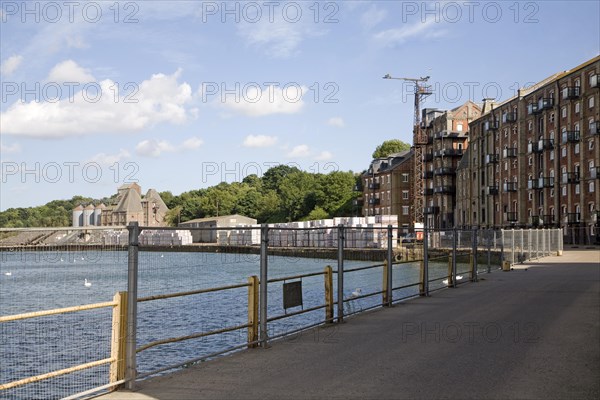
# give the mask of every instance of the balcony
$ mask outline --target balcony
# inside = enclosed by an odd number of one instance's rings
[[[499,129],[499,121],[495,120],[490,120],[492,121],[486,121],[484,127],[485,130],[488,131],[495,131]]]
[[[538,142],[538,151],[549,150],[553,149],[554,147],[554,140],[552,139],[540,139]]]
[[[423,211],[423,212],[425,215],[432,214],[438,214],[439,212],[439,207],[437,206],[431,206],[429,207],[425,207]]]
[[[502,122],[505,123],[513,123],[517,121],[517,113],[515,112],[507,112],[502,115]]]
[[[562,99],[565,100],[575,99],[579,97],[580,95],[580,87],[578,86],[573,86],[569,87],[565,87],[562,91]]]
[[[368,200],[368,204],[371,205],[380,205],[380,199],[378,198],[371,198]]]
[[[450,149],[446,149],[442,150],[443,154],[441,155],[446,156],[455,157],[459,157],[463,155],[463,150],[461,149],[456,149],[452,148]]]
[[[432,196],[434,192],[434,189],[432,188],[427,188],[423,189],[423,195],[428,196]]]
[[[542,150],[538,148],[538,142],[533,142],[535,143],[529,143],[528,146],[528,153],[534,153],[541,152]]]
[[[538,112],[551,109],[554,105],[554,99],[552,98],[540,98],[538,101]]]
[[[369,183],[368,188],[370,190],[376,190],[380,189],[380,184],[379,182]]]
[[[535,178],[537,179],[532,179],[528,180],[528,188],[529,190],[534,189],[539,189],[540,187],[539,182],[540,184],[539,179]]]
[[[517,186],[517,182],[507,182],[503,184],[503,191],[506,192],[517,192],[518,187]]]
[[[567,218],[567,224],[571,225],[574,224],[578,224],[580,221],[580,213],[568,213],[566,214]]]
[[[540,226],[544,224],[543,218],[537,215],[532,215],[530,218],[531,225],[534,226]]]
[[[514,223],[518,221],[517,216],[517,212],[505,212],[504,215],[504,219],[505,221],[510,223]]]
[[[433,177],[433,171],[424,171],[423,174],[423,179],[432,179]]]
[[[561,183],[566,184],[575,184],[580,182],[580,177],[578,173],[574,172],[568,172],[562,174],[562,178]]]
[[[423,154],[422,158],[424,162],[429,162],[433,160],[433,153],[426,153],[424,154]]]
[[[434,193],[439,194],[454,194],[456,190],[455,186],[438,186],[433,189]]]
[[[552,214],[547,214],[542,216],[543,221],[543,225],[547,225],[545,226],[551,225],[555,223],[555,216]]]
[[[527,107],[527,111],[528,115],[531,115],[536,114],[539,112],[538,109],[538,104],[533,103],[529,103]]]
[[[499,161],[499,155],[497,154],[487,154],[485,157],[485,163],[488,164],[497,164]]]
[[[438,168],[433,171],[433,174],[437,176],[442,175],[454,175],[455,173],[455,168],[449,167],[441,167],[443,168]]]
[[[516,158],[517,156],[517,148],[507,148],[503,149],[503,158]]]
[[[580,142],[581,139],[579,131],[566,131],[562,133],[562,144],[569,143],[575,143]]]
[[[499,190],[498,186],[488,186],[486,189],[486,194],[494,196],[499,194]]]
[[[554,177],[542,177],[538,178],[538,184],[539,188],[544,188],[553,187],[554,185]]]

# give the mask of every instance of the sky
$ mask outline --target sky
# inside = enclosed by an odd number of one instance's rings
[[[287,164],[311,172],[326,173],[337,170],[360,172],[367,168],[375,147],[389,138],[412,142],[413,102],[411,83],[400,80],[384,80],[383,76],[418,78],[428,76],[433,93],[422,106],[449,110],[469,100],[480,102],[484,97],[504,100],[514,95],[517,89],[576,66],[600,54],[600,1],[401,2],[397,1],[269,1],[247,2],[197,1],[0,1],[0,146],[1,170],[0,209],[35,206],[77,195],[98,198],[112,195],[122,183],[138,182],[144,191],[151,188],[176,194],[225,182],[241,181],[247,174],[261,174],[274,165]]]

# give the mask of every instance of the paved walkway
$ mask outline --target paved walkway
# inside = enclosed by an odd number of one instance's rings
[[[125,399],[409,399],[423,398],[474,399],[600,399],[600,252],[596,250],[566,250],[562,257],[551,257],[527,264],[512,271],[481,275],[481,282],[463,284],[458,288],[435,292],[431,297],[407,301],[391,308],[364,314],[347,320],[344,324],[321,328],[291,340],[276,342],[271,348],[239,352],[165,376],[141,382],[137,392],[117,392],[101,397],[106,400]]]

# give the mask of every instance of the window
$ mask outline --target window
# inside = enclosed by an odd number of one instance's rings
[[[561,112],[561,116],[562,118],[566,118],[567,114],[567,111],[566,107],[562,107]]]
[[[575,114],[579,114],[580,110],[580,104],[581,103],[577,102],[575,104]]]
[[[575,187],[575,192],[576,194],[580,194],[580,184],[576,184]]]
[[[504,170],[507,171],[508,169],[508,162],[505,161],[504,164]]]
[[[402,199],[404,200],[408,200],[409,198],[409,192],[407,191],[402,191]]]
[[[562,157],[566,157],[567,153],[566,151],[566,147],[564,145],[561,149],[561,155]]]
[[[533,165],[533,159],[532,157],[528,157],[528,164],[529,166]]]
[[[554,196],[554,188],[551,188],[550,191],[550,197],[553,198]]]
[[[554,151],[551,151],[550,154],[550,160],[554,160],[555,156],[554,155]]]
[[[507,138],[508,136],[508,129],[504,129],[504,137]]]
[[[575,154],[579,154],[580,150],[580,145],[581,144],[577,143],[576,142],[574,150]]]
[[[588,101],[589,108],[593,108],[594,106],[594,98],[593,96],[589,98]]]
[[[407,173],[403,173],[402,176],[402,182],[408,182],[409,180],[409,174]]]
[[[553,123],[555,119],[555,113],[551,113],[549,119],[550,123]]]
[[[533,200],[533,194],[534,193],[530,192],[528,194],[528,200],[531,201]]]
[[[402,206],[402,215],[408,215],[409,213],[409,206]]]
[[[562,188],[562,196],[566,196],[567,194],[567,188],[568,187],[564,186]]]
[[[463,130],[463,124],[457,124],[457,130],[458,132],[462,132]]]
[[[533,127],[533,123],[534,122],[530,121],[528,123],[528,130],[531,131],[532,131]]]
[[[589,184],[588,188],[588,192],[591,193],[595,192],[595,183],[594,181],[590,181]]]

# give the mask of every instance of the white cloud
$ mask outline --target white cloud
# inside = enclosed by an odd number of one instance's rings
[[[308,146],[304,144],[293,147],[290,152],[288,152],[286,156],[289,158],[299,158],[306,157],[310,156],[311,152]]]
[[[277,141],[277,137],[273,136],[259,135],[249,135],[244,139],[243,146],[245,147],[256,148],[269,147],[274,145]]]
[[[200,147],[204,142],[200,139],[196,137],[193,137],[186,140],[182,143],[180,147],[184,150],[189,149],[195,149]]]
[[[56,83],[73,82],[86,83],[95,82],[96,80],[87,69],[80,67],[77,63],[72,60],[66,60],[54,66],[50,72],[46,80],[48,82],[58,82]]]
[[[329,126],[340,127],[340,128],[345,126],[345,124],[344,120],[340,117],[331,117],[327,122],[327,123]]]
[[[0,73],[3,75],[11,75],[19,67],[23,60],[23,57],[20,55],[13,55],[4,61],[0,66]]]
[[[362,26],[368,29],[370,29],[377,25],[384,20],[387,14],[387,11],[382,9],[378,9],[375,5],[371,5],[371,7],[361,15],[360,21]]]
[[[299,48],[300,44],[308,37],[314,37],[323,35],[326,31],[317,29],[315,24],[310,23],[312,19],[302,17],[299,21],[295,22],[290,20],[286,21],[281,13],[274,13],[275,17],[270,21],[268,17],[260,18],[258,22],[254,23],[247,21],[242,21],[238,26],[238,33],[248,44],[262,49],[268,57],[283,59],[290,58],[296,56],[300,53]],[[292,12],[290,9],[290,18]]]
[[[410,25],[403,26],[402,28],[397,28],[381,31],[374,35],[374,38],[378,41],[387,46],[391,46],[403,43],[408,39],[415,37],[426,39],[444,36],[447,32],[444,30],[432,30],[440,23],[436,23],[435,19],[430,19],[422,22],[418,21]]]
[[[135,150],[138,155],[145,157],[151,157],[155,158],[160,156],[163,153],[182,152],[182,151],[195,149],[199,147],[203,144],[202,140],[196,137],[192,137],[187,139],[179,145],[174,145],[165,140],[146,139],[137,144]]]
[[[1,142],[0,143],[0,153],[8,154],[13,153],[17,153],[21,151],[21,146],[17,143],[16,143],[12,145],[6,145]]]
[[[88,160],[90,162],[95,162],[101,165],[112,165],[125,159],[130,158],[130,153],[124,149],[120,149],[117,154],[113,154],[99,153],[95,155]]]
[[[126,90],[122,87],[118,97],[115,102],[115,83],[108,79],[97,83],[99,94],[79,91],[74,94],[71,99],[67,98],[52,102],[47,101],[37,102],[33,100],[29,103],[17,101],[1,114],[3,134],[41,138],[59,138],[89,135],[97,133],[111,133],[134,132],[149,128],[160,123],[182,124],[186,121],[190,113],[185,106],[193,98],[190,84],[177,82],[181,71],[179,70],[172,75],[156,74],[141,83]],[[94,95],[98,101],[93,102]]]
[[[321,161],[331,160],[333,158],[333,154],[331,152],[327,151],[322,151],[320,154],[315,157],[316,160]]]
[[[263,116],[274,114],[293,114],[301,111],[304,105],[303,96],[309,89],[305,86],[289,85],[285,87],[271,86],[264,88],[256,86],[250,86],[247,90],[243,91],[243,96],[240,97],[239,101],[233,96],[226,96],[224,99],[224,106],[232,110],[245,115],[254,117]]]

